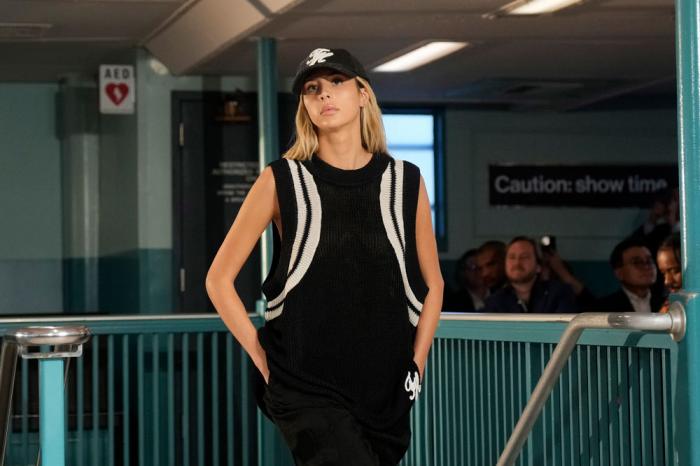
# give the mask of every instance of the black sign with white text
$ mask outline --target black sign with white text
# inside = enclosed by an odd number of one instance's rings
[[[489,165],[489,205],[519,206],[602,207],[648,207],[657,193],[678,185],[678,168],[674,165],[657,165],[635,166],[613,165],[573,166],[539,165]]]

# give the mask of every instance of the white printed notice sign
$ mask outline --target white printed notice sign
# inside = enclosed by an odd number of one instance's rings
[[[100,95],[100,112],[104,114],[130,114],[134,113],[135,103],[135,90],[134,67],[130,65],[101,65],[99,69]]]

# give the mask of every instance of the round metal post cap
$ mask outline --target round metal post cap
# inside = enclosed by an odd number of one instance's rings
[[[677,342],[681,341],[684,337],[686,332],[686,320],[685,309],[682,303],[678,301],[670,303],[668,314],[672,317],[672,324],[671,331],[669,332],[673,340]]]
[[[88,341],[91,335],[89,329],[84,326],[33,326],[18,329],[5,334],[5,338],[15,341],[18,345],[27,346],[52,345],[80,345]]]

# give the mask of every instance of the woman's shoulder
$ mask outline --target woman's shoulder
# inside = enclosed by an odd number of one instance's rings
[[[388,154],[385,154],[396,164],[400,164],[404,175],[404,179],[413,182],[419,182],[421,176],[420,172],[420,168],[415,164],[409,161],[394,157]]]
[[[271,171],[275,178],[279,178],[289,173],[291,168],[290,164],[294,164],[294,160],[289,159],[281,157],[278,159],[274,160],[267,163],[265,169]]]
[[[404,171],[408,171],[416,173],[421,173],[419,167],[410,161],[395,157],[388,153],[382,153],[382,155],[388,157],[389,161],[393,160],[395,164],[396,163],[400,163],[403,167]]]
[[[288,157],[281,156],[277,159],[269,162],[265,165],[270,167],[274,170],[282,168],[288,169],[288,168],[296,163],[300,163],[305,164],[311,160],[311,156],[305,159],[295,159]]]
[[[266,167],[270,167],[273,170],[277,169],[283,166],[287,166],[288,164],[288,159],[281,157],[277,159],[272,161],[271,161],[266,164]]]

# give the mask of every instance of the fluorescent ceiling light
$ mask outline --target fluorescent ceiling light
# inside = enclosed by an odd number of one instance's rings
[[[419,67],[455,52],[467,46],[468,42],[431,42],[376,67],[371,71],[380,72],[397,72],[408,71]]]
[[[534,15],[550,13],[565,8],[581,2],[581,0],[533,0],[525,3],[521,1],[508,5],[504,9],[506,14],[513,15]]]

